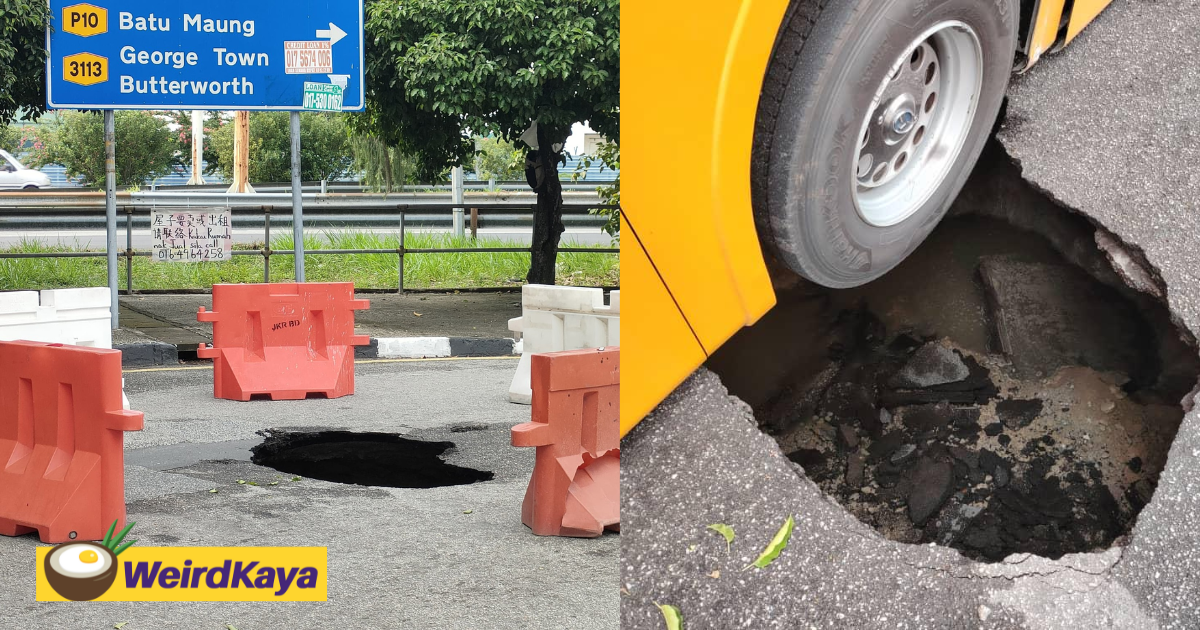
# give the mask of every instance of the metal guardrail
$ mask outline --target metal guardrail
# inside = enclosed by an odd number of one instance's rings
[[[290,190],[278,192],[232,193],[198,190],[193,187],[181,191],[117,192],[117,204],[146,207],[159,206],[235,206],[288,205],[292,202]],[[335,208],[394,208],[399,204],[444,204],[452,201],[449,193],[351,193],[323,194],[316,192],[303,192],[304,209]],[[0,210],[30,208],[104,208],[104,193],[100,191],[65,191],[57,189],[52,191],[22,192],[0,192]],[[469,194],[457,207],[467,207],[473,205],[509,205],[515,208],[530,208],[537,196],[530,192]],[[594,206],[602,202],[594,192],[563,192],[564,204]]]
[[[341,181],[310,181],[301,183],[302,191],[317,193],[373,193],[372,188],[355,182]],[[464,182],[463,187],[467,192],[501,192],[505,193],[520,192],[530,193],[530,189],[527,181],[497,181],[493,187],[487,182],[470,180]],[[229,186],[228,182],[207,184],[148,184],[141,187],[145,192],[180,192],[193,191],[224,192]],[[400,186],[390,194],[419,193],[437,193],[453,190],[450,183],[419,183]],[[569,192],[583,191],[594,192],[597,187],[609,185],[614,182],[605,180],[560,181],[564,191]],[[255,190],[261,193],[290,192],[291,188],[290,182],[254,183]],[[41,190],[51,192],[75,192],[103,191],[101,186],[61,186]]]
[[[406,216],[411,206],[407,204],[377,204],[369,208],[358,208],[358,210],[372,209],[394,213],[398,218],[399,242],[396,248],[312,250],[304,249],[305,255],[394,254],[398,256],[398,274],[397,293],[404,293],[404,271],[405,257],[410,254],[471,253],[532,253],[532,247],[442,248],[409,248],[405,246]],[[205,207],[229,208],[233,214],[263,214],[264,246],[257,250],[231,250],[233,256],[263,256],[263,282],[270,282],[270,256],[275,255],[295,255],[295,250],[275,250],[271,248],[271,214],[277,209],[291,215],[290,203],[242,205],[209,204]],[[453,212],[454,208],[469,208],[471,238],[476,239],[481,214],[489,212],[523,209],[533,213],[533,204],[473,204],[469,202],[462,204],[443,203],[418,205],[424,212],[437,211]],[[131,247],[135,212],[144,210],[148,213],[158,206],[127,204],[118,205],[119,210],[125,217],[126,249],[117,255],[126,259],[126,294],[133,293],[133,262],[136,257],[151,257],[152,251],[136,251]],[[107,251],[88,252],[0,252],[0,259],[106,257]],[[620,248],[583,247],[559,248],[559,253],[620,253]],[[564,212],[585,212],[591,209],[612,209],[618,206],[600,204],[563,204]],[[99,206],[89,204],[72,208],[78,212],[98,211],[103,215],[104,209],[102,202]]]

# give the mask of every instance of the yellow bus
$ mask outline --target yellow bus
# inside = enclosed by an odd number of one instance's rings
[[[739,328],[754,323],[776,303],[764,256],[775,259],[778,267],[828,287],[854,287],[884,275],[917,247],[937,224],[962,186],[992,130],[1011,74],[1028,69],[1044,54],[1068,44],[1110,1],[1106,0],[721,0],[694,2],[626,2],[622,8],[623,288],[627,294],[622,343],[629,359],[622,385],[621,432],[625,434]]]

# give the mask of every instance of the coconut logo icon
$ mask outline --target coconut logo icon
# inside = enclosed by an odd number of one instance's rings
[[[90,601],[103,595],[111,586],[115,580],[118,568],[117,556],[137,541],[131,540],[122,544],[123,540],[135,523],[131,522],[114,537],[117,521],[114,521],[102,542],[74,542],[57,545],[45,556],[44,570],[48,583],[60,596],[73,601]]]

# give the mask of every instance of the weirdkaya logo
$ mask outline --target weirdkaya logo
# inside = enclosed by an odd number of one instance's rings
[[[327,550],[323,547],[130,547],[134,540],[122,545],[121,541],[133,523],[114,538],[111,528],[103,543],[73,542],[49,548],[38,548],[38,569],[36,595],[37,601],[325,601],[327,597],[326,562]],[[119,561],[116,557],[127,550]]]
[[[209,589],[243,588],[271,590],[277,597],[285,595],[294,582],[299,589],[315,589],[319,575],[316,567],[282,567],[258,566],[260,561],[233,561],[227,558],[218,567],[194,566],[191,559],[185,560],[182,567],[163,566],[161,561],[150,562],[125,563],[125,587],[130,588],[150,588],[156,585],[164,589],[181,588],[199,588],[203,585]]]
[[[82,542],[63,543],[54,547],[45,555],[42,565],[44,577],[56,593],[69,600],[76,601],[88,601],[103,595],[114,582],[118,570],[117,556],[134,544],[136,539],[121,544],[135,523],[130,521],[117,536],[113,535],[118,521],[114,520],[102,543]]]

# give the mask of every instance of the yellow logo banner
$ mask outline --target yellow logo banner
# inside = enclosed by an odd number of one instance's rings
[[[80,542],[37,548],[36,601],[327,601],[327,549],[323,547],[130,547],[118,556],[106,554],[99,543]]]

